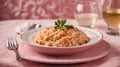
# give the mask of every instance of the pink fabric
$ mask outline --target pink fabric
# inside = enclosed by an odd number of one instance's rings
[[[1,20],[10,19],[44,19],[42,18],[49,19],[63,18],[67,18],[71,19],[69,18],[73,19],[75,17],[73,16],[75,5],[80,2],[86,2],[93,1],[97,2],[98,11],[100,18],[101,16],[102,5],[104,1],[105,0],[0,0],[0,18]]]
[[[48,64],[38,63],[26,60],[20,61],[16,61],[15,57],[15,53],[14,52],[7,49],[6,46],[6,42],[7,38],[12,36],[16,36],[20,44],[19,37],[19,35],[14,35],[16,34],[14,30],[14,29],[17,25],[22,24],[21,22],[24,22],[22,23],[26,22],[27,21],[31,23],[39,23],[43,26],[49,26],[53,24],[52,22],[56,21],[54,20],[8,20],[6,21],[0,21],[0,67],[120,67],[120,42],[119,43],[120,39],[120,36],[114,36],[108,35],[105,33],[106,27],[106,25],[104,21],[103,20],[99,20],[96,24],[95,28],[94,29],[101,31],[101,32],[103,35],[103,39],[107,42],[112,46],[112,52],[106,56],[100,59],[93,61],[85,63],[80,64],[64,65],[54,65]],[[67,21],[72,23],[70,24],[77,25],[76,21],[74,20],[69,20]]]

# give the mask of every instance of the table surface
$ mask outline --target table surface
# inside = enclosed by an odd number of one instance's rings
[[[120,48],[119,50],[120,46],[120,36],[112,36],[105,33],[107,32],[105,32],[107,28],[107,26],[103,20],[98,20],[96,24],[95,25],[94,29],[98,30],[99,31],[103,34],[103,39],[107,42],[112,46],[112,50],[111,53],[110,53],[106,56],[97,60],[85,63],[76,64],[62,65],[47,64],[34,62],[32,61],[24,60],[20,61],[16,61],[15,54],[14,52],[7,49],[6,46],[6,41],[8,37],[13,36],[18,36],[16,37],[20,36],[16,34],[15,31],[15,27],[22,24],[26,22],[33,23],[38,23],[42,25],[43,26],[49,26],[53,25],[55,20],[46,20],[42,19],[44,20],[10,20],[0,21],[0,67],[59,67],[57,66],[62,67],[120,67]],[[75,20],[68,19],[68,21],[69,23],[74,25],[78,25]]]

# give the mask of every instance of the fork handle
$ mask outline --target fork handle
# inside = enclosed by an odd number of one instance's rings
[[[14,51],[16,55],[16,60],[20,60],[19,61],[23,60],[23,59],[19,54],[17,49],[14,50]]]

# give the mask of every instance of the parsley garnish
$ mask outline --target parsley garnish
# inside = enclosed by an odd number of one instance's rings
[[[64,30],[64,28],[68,29],[72,28],[73,29],[75,28],[71,25],[65,25],[66,21],[67,20],[59,20],[55,21],[55,29],[60,29]]]

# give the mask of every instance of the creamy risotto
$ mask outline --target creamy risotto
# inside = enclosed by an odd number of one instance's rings
[[[38,34],[34,36],[33,41],[39,45],[49,46],[58,47],[65,47],[76,46],[84,44],[88,42],[89,41],[89,37],[87,37],[87,36],[82,30],[72,27],[67,26],[69,27],[62,26],[64,27],[60,28],[52,27],[44,29],[37,33]]]

